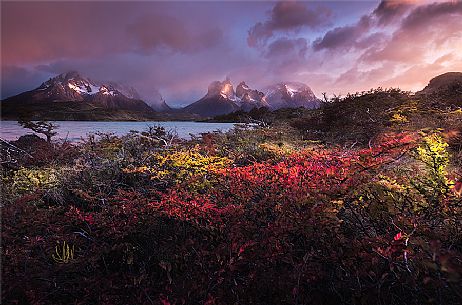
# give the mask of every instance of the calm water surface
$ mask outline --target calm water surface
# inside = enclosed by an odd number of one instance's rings
[[[154,125],[158,125],[176,131],[179,137],[186,139],[190,139],[190,134],[198,135],[205,132],[211,132],[219,130],[225,132],[235,127],[233,123],[214,123],[192,122],[177,121],[161,122],[151,121],[153,122],[108,122],[86,121],[54,121],[54,123],[59,125],[57,137],[63,139],[67,137],[68,140],[75,142],[81,140],[82,137],[86,137],[88,133],[103,132],[110,132],[120,136],[128,133],[132,130],[142,131],[146,130],[147,126]],[[16,121],[0,121],[0,137],[7,140],[14,140],[23,135],[33,133],[31,130],[22,128]]]

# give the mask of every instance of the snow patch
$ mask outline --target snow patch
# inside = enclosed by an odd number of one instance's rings
[[[109,95],[114,96],[118,93],[114,92],[116,91],[110,90],[106,87],[102,86],[99,90],[100,90],[100,93],[101,91],[103,95]]]
[[[84,89],[80,88],[80,87],[70,83],[68,83],[68,87],[73,90],[79,93],[80,94],[85,93],[83,94],[87,94],[87,91]]]
[[[287,91],[290,95],[292,97],[294,97],[295,94],[300,92],[300,91],[293,88],[287,85],[285,85],[285,87]]]
[[[100,91],[100,87],[99,86],[95,86],[91,84],[88,84],[88,85],[87,89],[89,86],[90,90],[88,93],[92,95],[98,93]]]

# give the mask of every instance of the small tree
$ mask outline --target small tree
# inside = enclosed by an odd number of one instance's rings
[[[51,138],[57,134],[56,130],[59,126],[50,122],[46,121],[40,121],[34,122],[30,120],[26,119],[19,119],[18,124],[19,124],[24,128],[30,129],[35,132],[38,133],[45,135],[48,143],[51,143]]]
[[[166,130],[164,127],[155,125],[151,125],[147,127],[147,130],[141,133],[141,137],[160,142],[166,147],[170,147],[177,138],[178,140],[178,135],[176,131],[174,130]]]

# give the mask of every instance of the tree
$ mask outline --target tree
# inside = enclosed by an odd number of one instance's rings
[[[148,126],[147,130],[141,133],[141,137],[145,138],[163,143],[165,147],[170,147],[174,141],[178,138],[178,133],[174,130],[166,130],[164,127],[155,125],[152,125]]]
[[[32,121],[27,119],[19,119],[18,124],[22,126],[24,128],[30,129],[35,132],[38,133],[45,135],[48,143],[51,143],[51,138],[57,134],[57,133],[56,129],[60,126],[47,121],[42,120],[35,122]]]

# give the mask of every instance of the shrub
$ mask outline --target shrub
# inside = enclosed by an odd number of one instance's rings
[[[423,137],[422,142],[415,150],[414,157],[424,164],[426,172],[420,177],[416,177],[414,185],[425,198],[432,207],[440,203],[442,198],[449,192],[450,186],[450,182],[447,176],[447,167],[449,164],[449,155],[447,149],[448,145],[438,133],[433,133]]]
[[[12,178],[12,187],[14,191],[20,194],[23,193],[33,192],[39,190],[51,189],[58,186],[59,181],[58,176],[59,175],[56,169],[50,168],[33,169],[29,168],[21,168],[15,172]]]
[[[206,187],[209,183],[212,175],[214,171],[228,166],[233,162],[226,157],[210,156],[204,155],[199,152],[198,147],[190,149],[186,150],[165,151],[161,153],[156,153],[151,156],[150,161],[147,165],[139,167],[126,167],[123,171],[128,174],[140,174],[148,176],[152,180],[162,183],[167,186],[171,186],[183,182],[188,181],[188,186],[194,188],[198,189]],[[191,178],[195,178],[194,183],[191,183]]]
[[[461,201],[455,192],[440,192],[436,208],[426,208],[429,198],[417,185],[429,179],[448,179],[447,151],[442,139],[429,133],[429,138],[419,138],[411,134],[383,134],[365,148],[315,147],[283,151],[277,159],[253,160],[238,148],[232,152],[233,140],[244,141],[243,134],[216,135],[207,143],[178,143],[167,148],[140,137],[108,138],[107,142],[85,143],[73,171],[64,183],[75,194],[63,205],[40,206],[31,204],[40,194],[28,194],[3,207],[2,252],[4,277],[3,298],[8,303],[83,304],[342,304],[459,304],[462,269]],[[248,142],[261,145],[277,154],[279,146],[267,145],[284,141],[267,133],[259,133]],[[69,258],[65,264],[55,264],[51,254],[63,240],[69,247],[62,248]],[[169,187],[160,188],[155,182],[163,178]],[[441,185],[426,183],[427,192]],[[139,143],[147,152],[140,151],[133,143]]]

